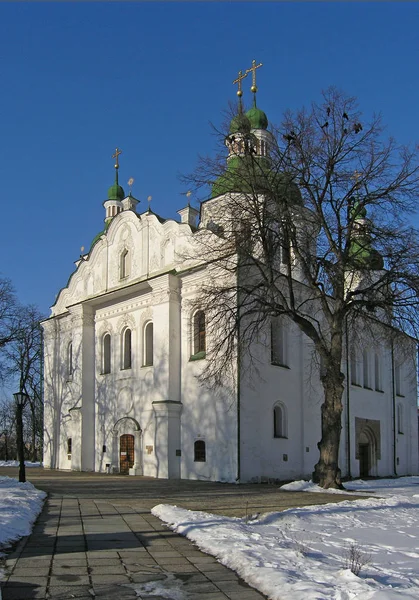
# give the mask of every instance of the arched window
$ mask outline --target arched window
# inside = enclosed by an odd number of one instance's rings
[[[121,254],[120,257],[120,279],[122,279],[128,277],[129,273],[129,253],[127,249],[124,249]]]
[[[206,462],[206,448],[205,441],[201,440],[197,440],[194,444],[194,462]]]
[[[368,350],[364,348],[363,353],[363,387],[369,389],[371,389],[371,385],[370,366],[370,354]]]
[[[288,331],[286,326],[280,318],[272,319],[271,328],[271,363],[275,365],[284,366],[288,367]]]
[[[195,313],[193,323],[194,343],[193,352],[195,355],[201,353],[205,353],[206,349],[206,332],[205,315],[204,311],[200,310]]]
[[[379,354],[375,352],[374,361],[374,366],[375,386],[375,390],[378,391],[382,391],[382,375],[381,358]]]
[[[128,328],[123,331],[122,338],[122,369],[130,369],[132,365],[132,347],[131,340],[132,336],[131,333],[131,329]]]
[[[72,347],[72,343],[71,341],[68,345],[67,350],[67,375],[68,379],[71,379],[73,375],[73,356]]]
[[[102,374],[106,374],[111,372],[111,337],[109,333],[107,333],[103,336],[102,345]]]
[[[145,325],[144,332],[144,342],[143,365],[145,366],[153,366],[153,323],[149,322]]]
[[[394,373],[395,381],[395,392],[397,396],[403,396],[402,387],[402,367],[400,363],[399,363],[395,365]]]
[[[403,434],[404,432],[403,413],[403,407],[401,403],[400,403],[398,404],[397,405],[397,429],[399,434]]]
[[[273,413],[274,434],[274,438],[287,438],[287,418],[286,409],[283,404],[278,404],[274,406]]]
[[[352,347],[350,355],[350,366],[351,380],[351,384],[354,385],[359,386],[359,369],[356,351],[354,347]]]

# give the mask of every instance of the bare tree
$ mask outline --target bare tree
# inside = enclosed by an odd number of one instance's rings
[[[362,119],[356,101],[332,88],[323,94],[323,101],[296,113],[286,112],[282,125],[259,139],[240,108],[225,139],[229,154],[226,169],[224,161],[203,159],[197,171],[190,179],[197,187],[210,184],[216,200],[205,203],[206,221],[200,225],[210,230],[198,235],[201,255],[209,257],[214,276],[203,291],[198,303],[208,306],[209,327],[217,334],[205,377],[216,383],[221,381],[230,361],[238,357],[251,356],[254,343],[276,318],[289,318],[311,340],[322,365],[320,377],[324,395],[321,411],[321,438],[318,444],[320,455],[313,474],[314,480],[324,487],[342,487],[338,462],[345,376],[342,367],[345,348],[345,330],[348,322],[384,322],[388,331],[401,330],[413,335],[418,331],[419,253],[418,231],[408,222],[419,198],[419,168],[417,148],[398,147],[393,139],[385,139],[380,116],[367,123]]]
[[[4,348],[2,354],[4,363],[3,370],[6,377],[11,381],[17,379],[16,383],[19,389],[27,394],[30,417],[29,421],[31,460],[36,461],[42,453],[43,421],[42,387],[42,334],[40,324],[43,316],[37,308],[33,306],[20,307],[19,315],[15,321],[15,330],[14,337]]]
[[[17,302],[14,289],[10,280],[6,278],[0,278],[0,348],[4,347],[9,342],[14,338],[14,334],[16,330]]]

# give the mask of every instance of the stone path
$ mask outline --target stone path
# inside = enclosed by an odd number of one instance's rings
[[[357,498],[355,494],[339,495],[285,492],[276,485],[225,484],[202,481],[158,480],[151,478],[44,470],[40,468],[27,469],[27,478],[38,488],[48,492],[49,497],[31,535],[22,541],[6,561],[6,580],[2,582],[2,600],[28,600],[33,598],[69,600],[73,598],[115,600],[130,598],[158,600],[261,600],[265,597],[244,583],[235,573],[224,567],[212,557],[201,552],[187,539],[172,532],[149,512],[158,503],[174,504],[193,510],[200,510],[223,515],[243,517],[247,512],[272,512],[296,506],[335,502]],[[18,477],[17,469],[0,467],[0,475]]]
[[[68,600],[72,598],[111,600],[134,598],[145,600],[261,600],[265,597],[243,582],[236,574],[220,564],[214,558],[199,551],[191,542],[169,530],[145,508],[136,505],[138,501],[120,503],[116,501],[53,497],[48,500],[30,536],[19,545],[6,561],[8,576],[2,587],[2,600],[55,599]]]

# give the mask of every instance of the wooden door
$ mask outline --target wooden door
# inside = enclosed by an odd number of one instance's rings
[[[130,434],[125,434],[120,437],[120,474],[128,474],[130,469],[134,464],[134,436]]]
[[[369,453],[369,444],[359,444],[359,461],[360,471],[359,475],[362,479],[369,476],[370,461],[369,458],[370,451]]]

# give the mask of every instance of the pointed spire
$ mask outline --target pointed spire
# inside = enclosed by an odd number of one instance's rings
[[[116,148],[115,152],[112,156],[112,158],[115,158],[115,166],[114,164],[115,172],[115,184],[118,185],[119,185],[118,179],[119,159],[119,155],[122,154],[122,150],[121,150],[118,148]]]

